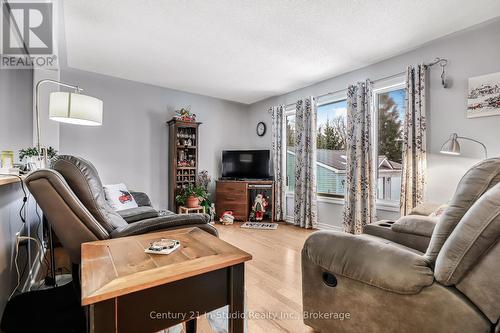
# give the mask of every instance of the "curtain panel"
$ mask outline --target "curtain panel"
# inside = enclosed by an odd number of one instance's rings
[[[376,215],[375,204],[375,185],[376,181],[372,145],[371,108],[372,92],[370,80],[363,83],[348,86],[347,99],[347,128],[346,167],[346,178],[345,185],[346,189],[343,226],[346,233],[359,234],[363,231],[363,226],[373,221]]]
[[[406,87],[406,111],[403,129],[403,149],[402,172],[401,184],[400,211],[402,216],[406,215],[417,205],[423,202],[425,182],[426,162],[426,98],[425,94],[426,84],[426,69],[425,65],[418,65],[416,66],[409,66],[407,70]]]
[[[286,217],[286,149],[284,140],[286,133],[286,124],[285,105],[279,105],[270,108],[270,112],[272,115],[272,157],[274,173],[273,173],[275,184],[275,200],[274,205],[275,214],[274,218],[278,221],[283,221]]]
[[[317,109],[314,97],[308,97],[308,98],[297,101],[295,123],[296,128],[295,135],[295,184],[294,207],[294,222],[304,228],[317,228],[317,195],[316,190],[317,186],[316,165],[316,137]]]

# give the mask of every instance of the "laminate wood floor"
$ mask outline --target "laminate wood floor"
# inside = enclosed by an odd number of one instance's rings
[[[277,230],[256,230],[240,228],[241,223],[236,223],[230,226],[216,225],[221,239],[234,245],[251,254],[254,258],[245,264],[245,278],[247,310],[255,318],[248,318],[248,333],[275,332],[310,333],[315,331],[303,324],[301,317],[302,307],[301,284],[301,249],[306,239],[313,231],[282,223],[281,222]],[[212,333],[206,318],[202,317],[198,321],[198,333]],[[257,315],[267,316],[267,319],[256,319]]]

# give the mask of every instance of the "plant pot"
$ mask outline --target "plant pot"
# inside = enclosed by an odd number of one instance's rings
[[[189,208],[195,208],[199,207],[200,203],[199,198],[194,196],[189,196],[186,201],[186,207]]]

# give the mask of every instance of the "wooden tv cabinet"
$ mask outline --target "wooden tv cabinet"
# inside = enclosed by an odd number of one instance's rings
[[[220,218],[223,212],[229,210],[234,212],[235,220],[242,221],[247,221],[248,219],[252,204],[250,201],[249,190],[259,188],[259,186],[267,186],[266,190],[271,190],[270,206],[271,210],[271,222],[274,222],[274,181],[270,180],[245,180],[241,181],[237,180],[218,180],[216,183],[216,210],[217,218]]]

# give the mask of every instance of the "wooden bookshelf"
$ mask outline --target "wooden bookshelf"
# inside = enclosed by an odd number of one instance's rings
[[[200,122],[187,122],[178,120],[174,118],[167,122],[169,129],[169,179],[168,200],[169,204],[168,209],[174,212],[178,211],[176,206],[175,197],[181,189],[190,185],[195,185],[198,173],[199,155],[198,151],[199,147],[198,135]]]

